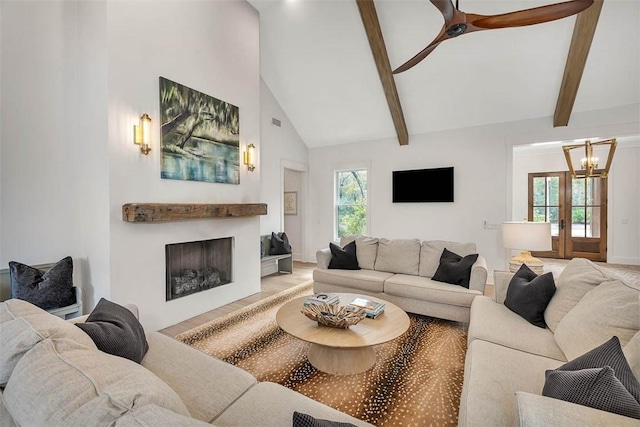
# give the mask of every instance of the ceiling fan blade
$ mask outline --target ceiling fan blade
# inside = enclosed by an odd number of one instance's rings
[[[443,16],[445,21],[445,25],[448,25],[454,17],[455,8],[451,0],[430,0],[433,5],[440,10]]]
[[[416,65],[432,52],[442,41],[437,39],[429,45],[420,52],[399,67],[392,72],[394,74],[398,74],[407,70],[411,68]]]
[[[593,0],[572,0],[566,2],[553,4],[514,12],[504,14],[488,16],[481,16],[480,14],[478,19],[474,19],[470,24],[481,29],[493,29],[515,27],[533,25],[560,19],[576,14],[586,9],[593,4]]]

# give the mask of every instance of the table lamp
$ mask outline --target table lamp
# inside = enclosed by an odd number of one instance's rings
[[[552,249],[551,234],[551,224],[548,222],[503,222],[502,227],[503,247],[510,249],[517,249],[522,250],[520,254],[512,257],[509,263],[509,268],[510,272],[516,272],[524,262],[533,272],[539,275],[543,273],[543,264],[541,260],[532,256],[530,251],[546,251]]]

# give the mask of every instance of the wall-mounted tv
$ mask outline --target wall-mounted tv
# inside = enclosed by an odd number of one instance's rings
[[[439,168],[412,170],[392,171],[392,179],[393,203],[441,202],[454,202],[454,167],[445,167]]]

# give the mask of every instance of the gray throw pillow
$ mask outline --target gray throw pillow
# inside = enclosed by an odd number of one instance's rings
[[[360,269],[357,258],[356,251],[356,242],[353,241],[342,248],[333,243],[330,243],[330,250],[332,254],[332,257],[327,268],[332,269],[359,270]]]
[[[547,370],[545,374],[546,377],[542,395],[625,416],[640,419],[640,405],[616,377],[611,367],[606,366],[601,368],[592,368],[573,371],[553,370]]]
[[[143,327],[133,313],[126,308],[103,298],[102,297],[84,323],[75,324],[91,337],[98,349],[104,352],[129,359],[137,363],[141,362],[149,348]]]
[[[504,305],[512,311],[519,315],[532,324],[542,328],[546,328],[544,317],[545,310],[556,290],[554,279],[550,272],[539,276],[535,273],[526,265],[522,264],[509,283],[505,300]]]
[[[287,236],[285,232],[276,233],[272,232],[271,238],[270,255],[277,255],[288,254],[292,253],[292,248],[290,244]]]
[[[471,254],[464,257],[454,253],[445,248],[442,253],[439,265],[432,279],[433,280],[461,286],[468,289],[470,280],[471,270],[478,257],[478,254]]]
[[[570,371],[608,366],[612,368],[616,377],[629,392],[633,396],[636,401],[640,402],[640,384],[634,375],[629,364],[626,359],[619,340],[618,336],[614,336],[606,342],[557,368],[557,370]]]
[[[73,263],[72,258],[68,256],[59,261],[46,272],[44,272],[36,268],[14,261],[9,262],[9,266],[12,291],[12,298],[26,301],[39,307],[46,310],[69,306],[76,303],[76,294],[73,285]]]
[[[294,411],[293,418],[293,427],[357,427],[350,423],[339,422],[326,420],[322,419],[317,419],[307,414]]]

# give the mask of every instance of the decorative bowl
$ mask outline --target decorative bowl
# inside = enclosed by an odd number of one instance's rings
[[[355,311],[346,310],[346,307],[335,304],[331,305],[327,304],[321,304],[317,305],[312,305],[304,306],[301,312],[307,317],[312,320],[317,321],[319,325],[327,326],[337,328],[347,329],[348,327],[356,324],[366,316],[365,312],[362,308]]]

